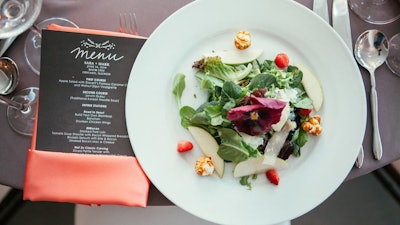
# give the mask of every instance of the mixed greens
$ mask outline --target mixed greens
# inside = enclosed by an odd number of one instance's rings
[[[258,133],[257,137],[263,140],[261,145],[257,146],[252,145],[250,139],[247,143],[241,137],[240,133],[235,128],[233,121],[227,118],[228,112],[240,106],[245,106],[249,104],[252,98],[264,98],[270,100],[280,99],[289,102],[291,110],[289,118],[300,123],[300,118],[296,114],[296,109],[301,108],[312,109],[312,101],[307,95],[301,83],[302,77],[302,72],[297,67],[289,65],[285,70],[278,68],[273,60],[256,61],[251,63],[238,65],[228,65],[223,63],[219,57],[214,57],[210,58],[204,58],[194,63],[193,67],[198,69],[195,75],[200,80],[200,87],[208,91],[208,100],[196,109],[189,106],[180,107],[181,125],[185,128],[192,126],[197,126],[206,130],[215,137],[221,145],[219,154],[224,159],[228,161],[239,162],[251,157],[255,157],[263,153],[262,147],[265,147],[267,141],[273,134],[275,130],[270,130],[262,134],[255,131],[263,120],[248,120],[253,123],[245,127],[250,131],[246,133]],[[308,138],[307,134],[298,126],[296,130],[292,132],[290,141],[293,146],[293,152],[295,156],[299,156],[301,147],[307,142]],[[184,74],[177,74],[175,78],[173,92],[178,104],[181,105],[180,100],[185,84]],[[282,106],[278,112],[268,116],[275,116],[274,123],[278,122],[281,115]],[[243,112],[243,119],[245,119],[246,112]],[[278,121],[275,120],[278,115]]]
[[[173,88],[173,93],[180,110],[181,124],[183,128],[196,127],[204,129],[216,140],[219,146],[217,154],[227,162],[241,163],[251,158],[265,157],[263,155],[269,154],[284,160],[288,159],[291,155],[297,157],[301,155],[301,149],[308,141],[308,134],[301,125],[310,118],[310,113],[313,108],[313,102],[302,85],[303,73],[298,67],[289,64],[283,68],[278,67],[276,61],[267,59],[262,61],[257,59],[252,62],[232,65],[224,63],[218,55],[213,57],[205,57],[195,62],[192,66],[196,71],[195,76],[200,83],[200,88],[207,92],[208,96],[207,100],[197,108],[186,105],[182,106],[181,99],[185,86],[185,75],[180,73],[175,76]],[[248,185],[247,179],[251,176],[244,176],[241,180],[242,184]]]

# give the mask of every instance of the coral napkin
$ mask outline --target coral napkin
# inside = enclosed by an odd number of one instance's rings
[[[72,202],[72,203],[92,205],[111,204],[133,206],[146,207],[148,198],[148,194],[150,183],[148,179],[134,156],[110,155],[86,154],[45,151],[36,148],[37,124],[36,120],[36,126],[33,135],[31,146],[28,153],[24,186],[24,200],[39,201]],[[75,28],[63,27],[56,25],[49,25],[48,30],[80,33],[145,39],[145,37],[136,36],[114,32]]]

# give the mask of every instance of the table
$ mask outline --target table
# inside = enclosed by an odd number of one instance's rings
[[[37,21],[39,22],[50,17],[63,17],[71,20],[83,28],[99,29],[103,30],[118,31],[120,13],[136,12],[140,35],[149,36],[163,20],[177,10],[192,1],[189,0],[167,0],[163,1],[153,0],[118,0],[110,1],[102,0],[98,1],[84,0],[44,0],[43,9]],[[397,117],[397,113],[400,109],[400,103],[397,98],[397,91],[400,86],[400,78],[392,74],[385,64],[376,70],[376,75],[379,109],[379,119],[383,150],[383,158],[379,161],[374,160],[372,152],[372,127],[369,100],[367,108],[368,112],[367,123],[363,144],[365,152],[364,166],[360,169],[353,167],[346,180],[361,176],[384,166],[400,158],[400,137],[400,121]],[[0,105],[0,119],[1,123],[0,130],[0,184],[19,189],[23,189],[27,151],[30,145],[30,137],[22,136],[13,131],[8,125],[6,118],[6,105]],[[23,47],[27,33],[27,31],[17,38],[12,46],[4,55],[12,58],[17,62],[20,73],[20,81],[17,90],[30,86],[39,86],[39,77],[29,68],[24,59]],[[378,29],[384,32],[389,38],[400,31],[400,19],[388,25],[371,25],[358,18],[354,13],[350,12],[353,40],[353,44],[360,33],[367,29]],[[153,186],[151,186],[148,205],[167,205],[173,204]],[[365,90],[366,96],[369,96],[370,90],[369,74],[366,70],[360,67],[366,89]],[[312,0],[296,0],[312,10]],[[330,13],[332,0],[328,0]]]

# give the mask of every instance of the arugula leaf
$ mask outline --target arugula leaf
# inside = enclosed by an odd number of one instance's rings
[[[294,147],[293,152],[292,154],[294,155],[292,156],[299,157],[301,156],[301,149],[298,145],[294,143],[293,146]]]
[[[293,78],[291,87],[292,86],[294,88],[298,87],[302,84],[301,83],[303,76],[303,74],[301,70],[297,67],[295,66],[289,65],[287,69],[287,72],[289,72],[293,73]]]
[[[272,85],[277,85],[276,77],[270,74],[260,73],[262,74],[259,74],[253,78],[248,87],[250,91],[257,89],[261,89],[269,87]]]
[[[249,157],[252,157],[256,158],[260,156],[261,156],[261,154],[258,150],[253,148],[249,145],[244,142],[242,142],[243,145],[249,153]]]
[[[221,142],[218,152],[218,155],[225,160],[235,162],[240,162],[245,160],[249,157],[249,153],[242,143],[240,135],[234,130],[232,129],[227,128],[223,128],[219,130],[220,134]]]
[[[175,75],[173,83],[173,91],[172,91],[174,95],[176,103],[177,103],[179,108],[181,107],[181,100],[182,94],[185,88],[185,75],[181,73],[179,73]]]
[[[224,121],[223,116],[222,118],[221,107],[220,105],[210,105],[212,106],[205,107],[204,110],[209,121],[212,126],[216,126],[221,125]]]
[[[251,182],[249,181],[250,177],[252,180],[256,180],[257,178],[257,174],[254,174],[250,176],[245,176],[241,177],[240,182],[241,185],[249,187],[248,188],[248,190],[251,190],[252,188]]]
[[[233,82],[229,81],[224,83],[222,88],[223,92],[223,96],[224,94],[225,96],[233,99],[237,99],[242,98],[243,94],[243,91],[241,87]]]
[[[301,155],[301,147],[303,147],[308,141],[308,134],[303,129],[299,128],[297,129],[296,129],[290,141],[293,143],[294,151],[293,150],[293,155],[296,157],[300,157]]]
[[[300,128],[298,128],[294,133],[291,139],[291,141],[299,146],[300,148],[304,146],[308,141],[308,137],[307,132]]]
[[[210,123],[208,118],[205,112],[203,111],[199,112],[196,112],[191,119],[191,124],[196,125],[203,125],[208,126]]]
[[[246,91],[244,90],[238,85],[232,82],[225,82],[223,86],[221,91],[220,102],[219,102],[221,106],[221,114],[225,119],[228,112],[228,111],[235,107],[240,100],[240,98],[241,100],[245,94],[246,96]]]
[[[183,106],[180,110],[181,123],[182,127],[186,128],[192,124],[192,122],[191,121],[196,112],[195,111],[194,109],[189,106]]]
[[[264,60],[264,62],[260,65],[260,69],[261,73],[263,73],[271,71],[276,70],[278,69],[274,61],[270,60]]]
[[[252,186],[250,182],[249,181],[250,176],[243,176],[242,178],[241,176],[240,183],[241,185],[249,187],[248,188],[248,190],[251,190],[252,188]]]

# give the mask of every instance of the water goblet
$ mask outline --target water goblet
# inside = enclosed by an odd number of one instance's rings
[[[4,96],[10,93],[14,90],[18,83],[18,67],[12,59],[3,56],[0,60],[0,103],[7,104],[7,119],[10,127],[18,133],[25,135],[31,136],[34,128],[34,124],[36,113],[36,107],[38,96],[38,88],[34,87],[25,88],[19,91],[10,99]]]
[[[20,34],[31,27],[34,22],[37,18],[41,10],[43,0],[4,0],[0,2],[0,39],[4,39],[16,36]]]
[[[389,43],[389,49],[388,58],[386,59],[386,63],[390,70],[395,74],[399,76],[400,76],[400,33],[399,33],[390,38]]]
[[[31,31],[29,32],[25,41],[24,51],[25,59],[30,68],[38,75],[40,74],[40,66],[41,44],[41,30],[46,28],[49,24],[56,24],[61,26],[74,27],[78,28],[78,26],[73,22],[67,19],[63,18],[53,17],[54,18],[49,18],[37,24],[35,24],[31,27]]]
[[[349,0],[348,4],[351,10],[363,20],[369,23],[381,25],[390,23],[400,18],[400,1],[396,0]]]

